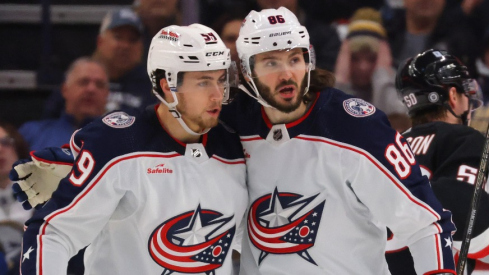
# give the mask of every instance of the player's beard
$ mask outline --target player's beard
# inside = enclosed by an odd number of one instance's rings
[[[290,80],[282,82],[277,86],[276,90],[273,94],[270,88],[264,84],[260,82],[256,77],[255,83],[262,98],[271,106],[282,112],[286,113],[290,113],[298,109],[302,102],[303,102],[305,85],[306,85],[306,78],[305,76],[300,86],[298,86],[296,82]],[[287,85],[294,85],[299,92],[298,92],[296,97],[286,100],[286,104],[277,102],[273,96],[277,94],[280,87],[284,86]]]
[[[217,126],[218,122],[218,118],[210,117],[206,117],[206,118],[201,114],[191,113],[187,112],[188,109],[186,104],[181,104],[182,102],[178,105],[183,105],[179,109],[177,105],[177,109],[180,113],[182,117],[182,118],[187,125],[189,127],[194,126],[198,126],[200,131]]]

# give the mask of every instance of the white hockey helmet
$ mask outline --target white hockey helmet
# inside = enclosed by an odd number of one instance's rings
[[[147,62],[147,70],[153,86],[153,92],[164,104],[168,106],[174,117],[178,119],[187,132],[194,134],[202,134],[208,131],[209,129],[202,133],[196,133],[190,130],[183,121],[180,114],[176,109],[178,102],[176,95],[179,72],[220,70],[224,69],[228,70],[226,86],[224,90],[224,102],[228,100],[229,96],[229,69],[232,64],[230,56],[230,51],[224,44],[216,32],[210,28],[200,24],[193,24],[189,26],[178,26],[174,25],[163,28],[153,37],[149,50]],[[174,101],[171,103],[167,102],[157,91],[158,84],[155,75],[157,69],[165,70],[165,77],[170,87]],[[238,77],[233,75],[232,82]]]
[[[310,43],[309,36],[307,29],[299,23],[298,19],[291,11],[284,7],[276,9],[265,9],[259,12],[255,11],[251,11],[244,20],[237,40],[236,45],[241,64],[241,68],[243,75],[247,77],[249,83],[255,94],[254,96],[244,89],[248,94],[256,99],[265,106],[269,106],[261,97],[255,84],[252,77],[253,64],[252,57],[257,54],[277,50],[288,50],[296,48],[303,48],[305,55],[305,59],[308,64],[307,70],[308,76],[308,81],[305,93],[308,91],[310,79],[310,71],[315,69],[315,55],[313,47]]]

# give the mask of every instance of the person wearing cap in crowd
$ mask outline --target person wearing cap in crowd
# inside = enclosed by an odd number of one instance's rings
[[[137,14],[128,8],[109,11],[102,21],[99,34],[96,43],[96,48],[92,56],[94,60],[98,61],[106,68],[110,83],[109,89],[110,93],[107,102],[106,111],[118,110],[126,110],[132,108],[141,108],[156,102],[155,97],[145,91],[151,90],[151,84],[146,74],[146,70],[142,61],[143,49],[142,35],[143,33],[143,25]],[[60,113],[63,108],[64,100],[59,92],[54,92],[52,96],[47,100],[44,112],[45,117],[55,117]]]
[[[106,67],[110,82],[110,93],[107,106],[108,111],[119,109],[135,108],[144,107],[152,103],[156,103],[156,99],[151,94],[146,92],[152,87],[146,73],[146,67],[142,59],[143,52],[144,52],[142,39],[143,27],[142,23],[138,15],[128,8],[118,10],[114,11],[108,13],[102,22],[99,35],[97,39],[97,46],[93,56],[94,59],[99,61]]]
[[[361,8],[355,12],[348,27],[348,33],[342,44],[335,68],[336,87],[346,93],[362,99],[369,102],[386,113],[393,128],[399,131],[403,131],[410,127],[410,123],[407,114],[407,109],[397,96],[395,88],[395,71],[392,66],[392,58],[388,42],[386,40],[386,32],[381,23],[381,16],[379,12],[372,8]]]

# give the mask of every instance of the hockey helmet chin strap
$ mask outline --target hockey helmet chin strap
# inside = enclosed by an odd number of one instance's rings
[[[182,118],[181,114],[178,111],[176,107],[178,103],[178,100],[175,93],[176,93],[175,88],[170,88],[172,89],[171,93],[174,100],[174,102],[170,103],[169,103],[155,91],[153,91],[153,92],[158,99],[169,108],[169,111],[172,115],[179,123],[186,132],[192,135],[197,136],[203,135],[207,133],[212,128],[207,128],[202,131],[203,132],[197,133],[190,129]]]
[[[448,103],[445,102],[444,105],[447,110],[448,108],[448,110],[451,114],[457,118],[461,119],[463,125],[468,126],[469,123],[468,116],[471,111],[470,104],[469,102],[469,109],[465,111],[461,114],[459,115],[455,114],[455,113],[451,107],[450,107]]]

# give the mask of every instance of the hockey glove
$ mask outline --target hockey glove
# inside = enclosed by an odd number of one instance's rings
[[[12,187],[17,200],[22,203],[24,209],[28,210],[34,207],[38,208],[51,198],[52,194],[57,188],[60,180],[66,176],[71,171],[74,161],[73,156],[68,149],[55,147],[51,147],[41,150],[31,152],[31,158],[20,160],[13,164],[13,168],[10,172],[9,177],[14,183]]]

